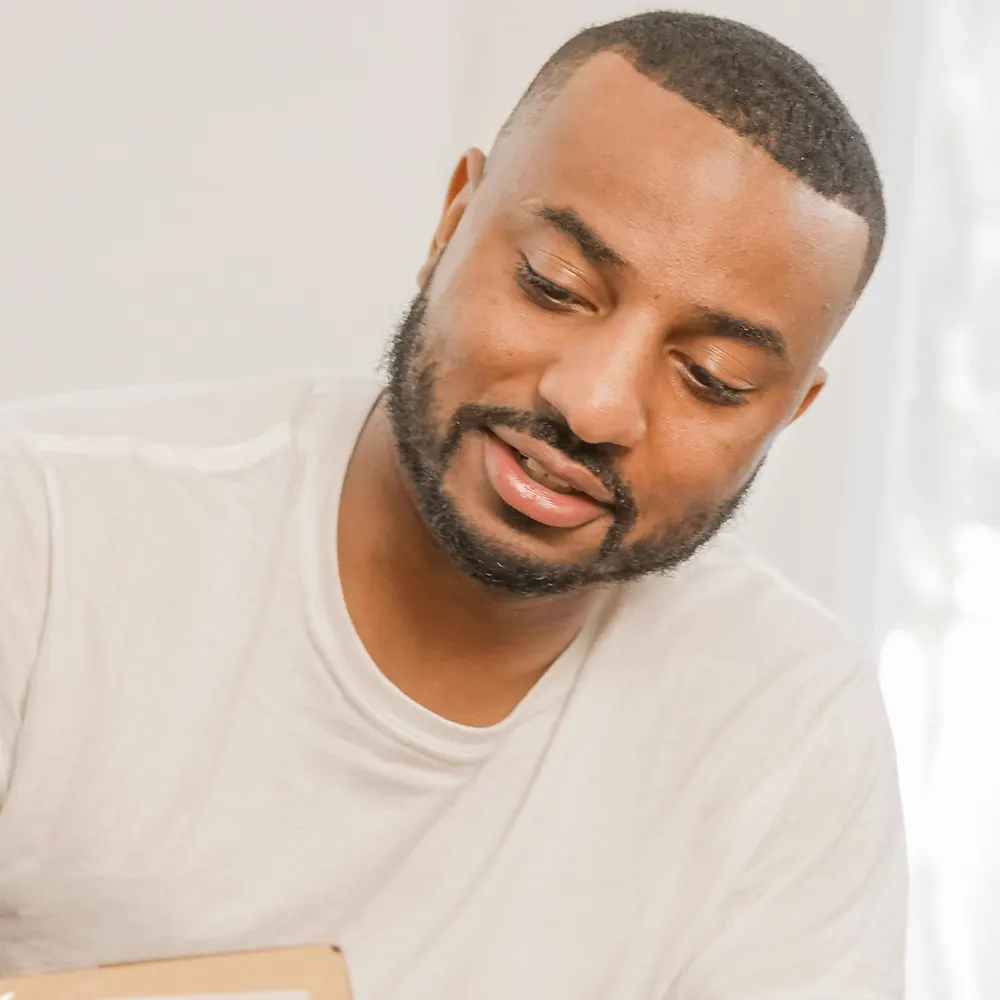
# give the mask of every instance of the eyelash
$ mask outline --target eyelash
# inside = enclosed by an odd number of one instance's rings
[[[745,404],[748,400],[750,390],[738,389],[722,381],[701,366],[691,362],[685,362],[684,367],[689,379],[695,386],[696,391],[713,404],[723,406],[737,406]]]
[[[548,279],[531,267],[526,258],[522,257],[516,267],[518,281],[525,293],[540,307],[553,311],[563,311],[574,305],[588,305],[585,301],[560,285]],[[700,365],[687,361],[683,364],[689,383],[697,394],[715,405],[724,406],[738,406],[747,403],[750,391],[736,388],[722,381]]]
[[[538,272],[522,257],[518,262],[516,268],[518,280],[522,288],[536,304],[553,311],[564,310],[574,305],[587,306],[586,302],[581,298],[562,286],[546,278]]]

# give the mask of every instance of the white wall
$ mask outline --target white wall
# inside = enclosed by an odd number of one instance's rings
[[[455,126],[457,18],[446,0],[418,5],[381,0],[350,4],[310,0],[87,0],[9,0],[0,6],[0,302],[0,398],[154,381],[215,377],[318,365],[367,370],[379,355],[381,338],[411,290],[459,142]]]
[[[202,379],[316,366],[362,371],[374,366],[389,328],[413,290],[413,277],[432,230],[451,166],[467,143],[488,144],[493,132],[547,53],[584,23],[620,16],[640,8],[620,0],[504,0],[369,0],[363,5],[327,0],[87,0],[8,0],[0,10],[0,318],[0,399],[134,383]],[[868,293],[832,359],[833,385],[806,423],[789,434],[762,480],[744,531],[787,572],[875,640],[873,552],[877,549],[886,401],[879,393],[895,310],[891,261]],[[719,0],[694,5],[699,9],[741,18],[773,32],[814,59],[839,87],[887,161],[892,159],[889,105],[894,27],[892,0],[844,0],[837,4],[783,0]]]

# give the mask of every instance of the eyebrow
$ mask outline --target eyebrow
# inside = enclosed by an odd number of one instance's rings
[[[585,258],[596,267],[610,266],[617,270],[628,268],[628,262],[599,236],[593,230],[576,212],[569,208],[544,205],[536,209],[536,215],[576,242]],[[704,309],[702,314],[718,336],[738,340],[756,347],[774,357],[784,360],[788,359],[787,341],[776,329],[739,318],[723,311]]]
[[[705,310],[702,315],[708,322],[717,336],[738,340],[756,347],[777,358],[788,360],[787,342],[780,332],[773,328],[764,325],[756,324],[721,311]]]
[[[536,210],[536,215],[576,242],[583,256],[596,267],[607,266],[620,270],[628,266],[624,258],[595,233],[572,209],[543,206]]]

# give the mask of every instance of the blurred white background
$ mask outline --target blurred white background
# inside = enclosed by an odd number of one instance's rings
[[[408,300],[455,161],[468,144],[485,146],[539,65],[556,46],[583,25],[646,9],[625,0],[366,0],[5,0],[0,9],[0,400],[153,382],[201,381],[303,368],[371,372],[393,323]],[[986,1000],[1000,995],[1000,767],[1000,728],[992,723],[1000,697],[1000,332],[988,292],[1000,286],[1000,4],[993,0],[716,0],[684,6],[744,20],[771,32],[812,58],[837,86],[872,139],[888,186],[891,232],[884,263],[831,355],[832,386],[806,420],[785,436],[763,477],[740,530],[791,577],[843,617],[879,657],[899,746],[913,848],[915,899],[910,1000]]]

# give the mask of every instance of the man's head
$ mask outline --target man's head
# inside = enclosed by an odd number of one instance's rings
[[[671,568],[691,555],[735,511],[778,432],[806,409],[824,384],[820,360],[875,266],[884,233],[884,210],[877,172],[864,137],[832,90],[806,61],[769,37],[742,25],[696,14],[647,14],[586,31],[570,41],[544,66],[506,124],[488,159],[471,150],[456,169],[415,300],[390,349],[388,404],[399,452],[431,532],[464,571],[486,584],[520,595],[548,594]]]

